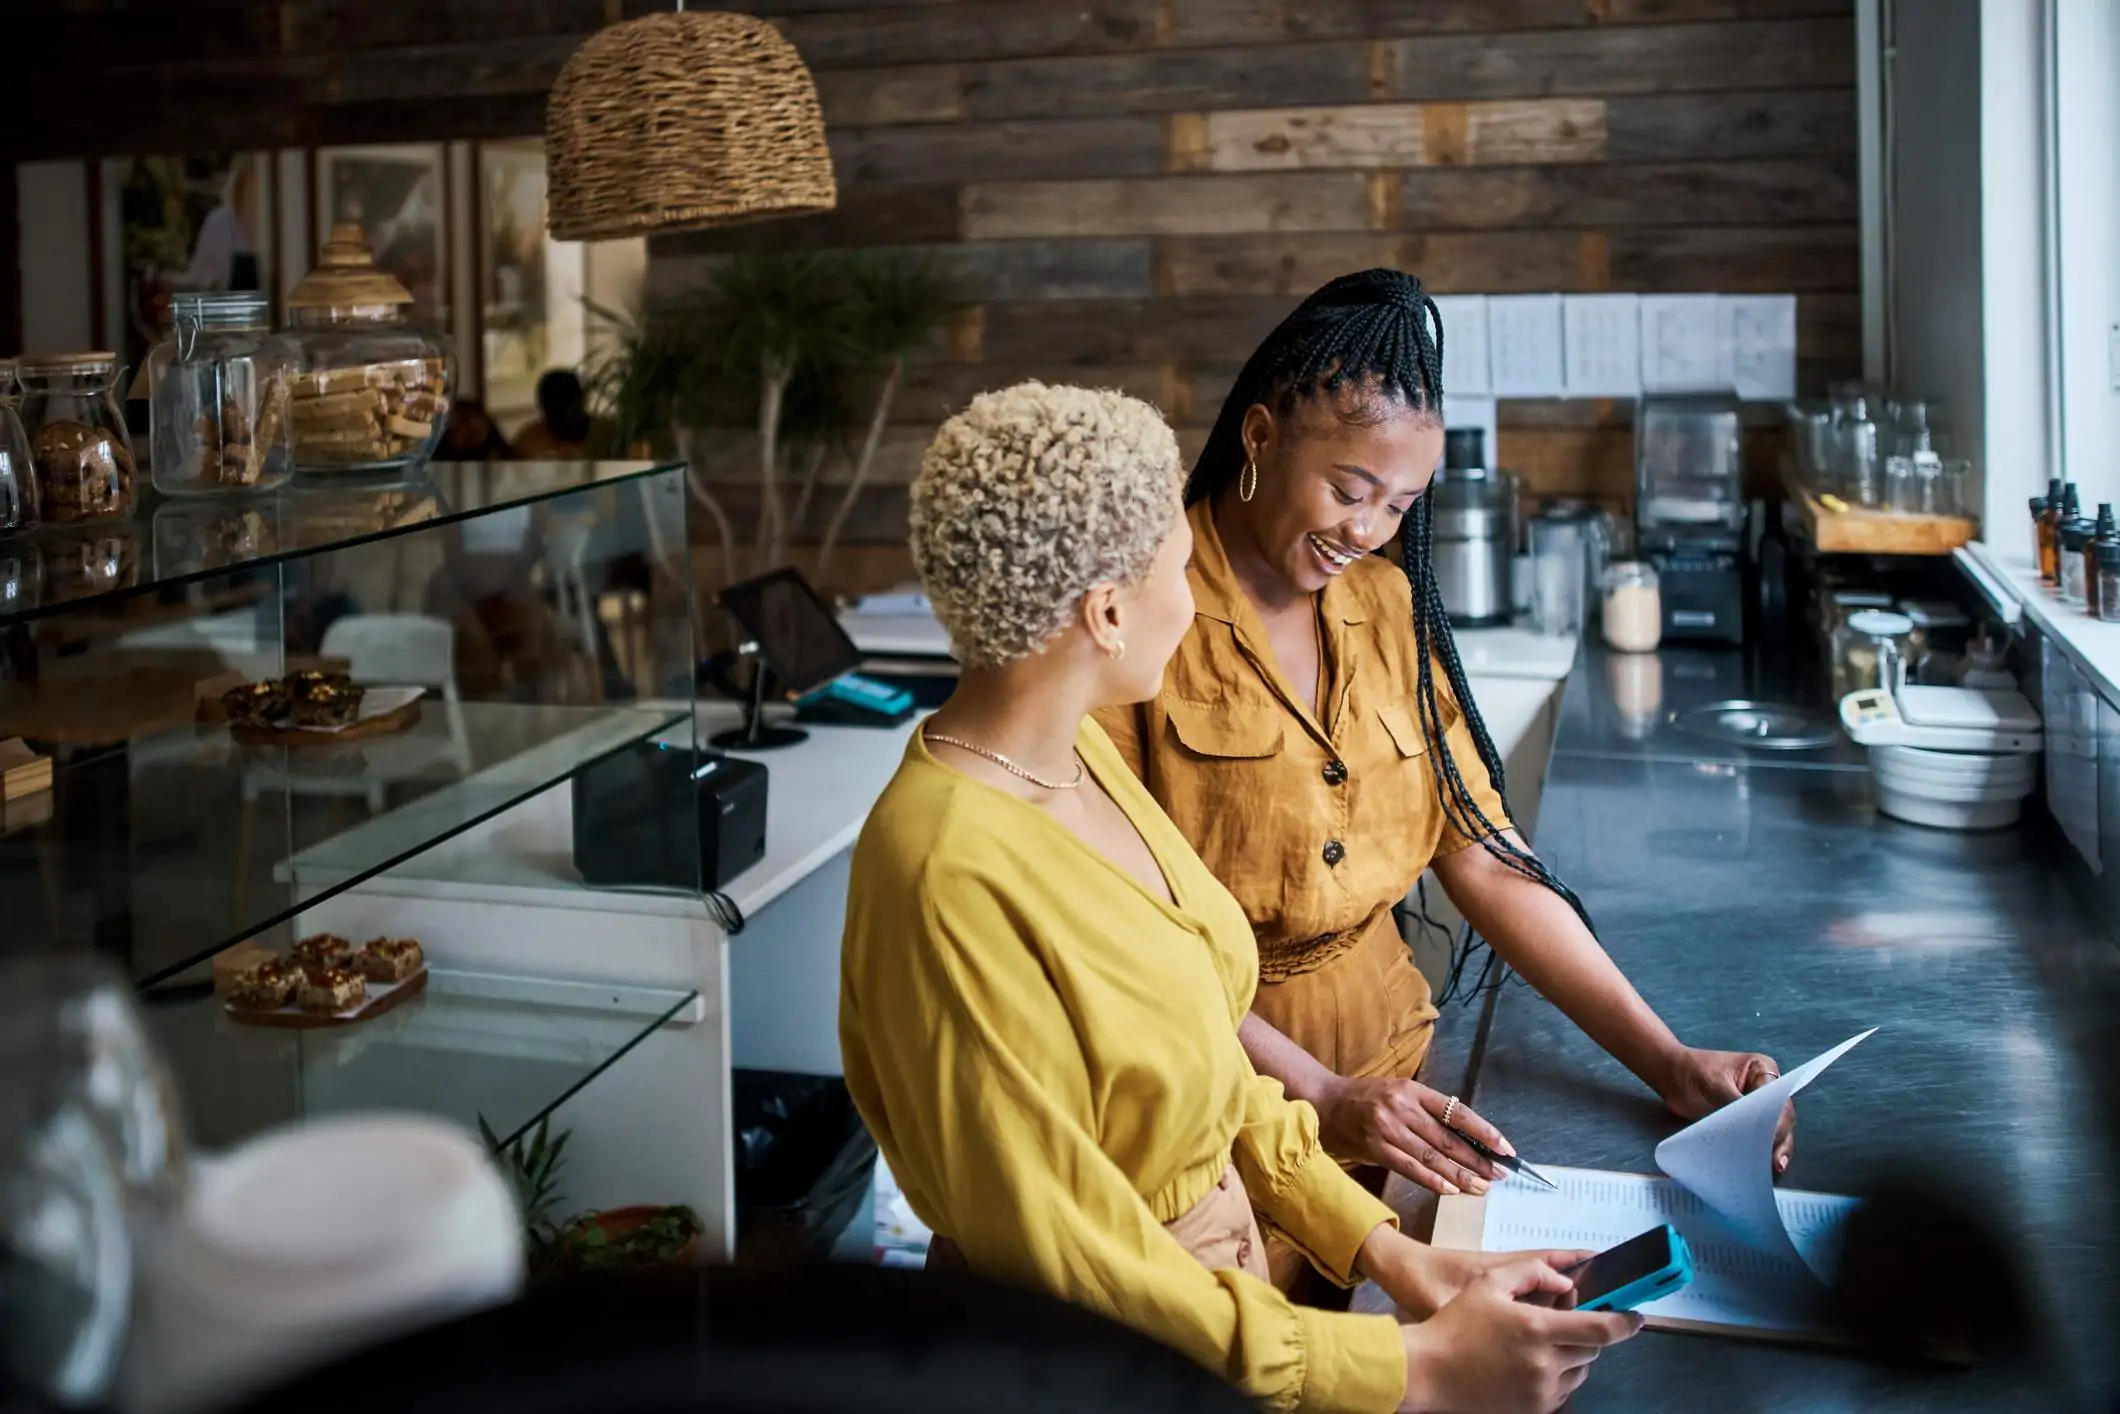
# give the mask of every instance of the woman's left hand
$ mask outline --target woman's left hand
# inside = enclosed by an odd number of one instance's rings
[[[1406,1317],[1426,1320],[1489,1269],[1536,1255],[1558,1269],[1569,1268],[1595,1255],[1587,1251],[1572,1251],[1488,1253],[1436,1248],[1387,1228],[1380,1230],[1365,1244],[1361,1258],[1362,1274],[1387,1294]]]
[[[1695,1120],[1780,1077],[1780,1067],[1768,1055],[1687,1048],[1680,1054],[1660,1092],[1668,1108],[1682,1119]],[[1776,1131],[1773,1158],[1773,1171],[1778,1176],[1786,1171],[1793,1153],[1795,1110],[1792,1102],[1785,1105]]]

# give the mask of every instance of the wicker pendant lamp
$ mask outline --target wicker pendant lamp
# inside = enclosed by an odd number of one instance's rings
[[[771,25],[750,16],[681,10],[652,14],[604,29],[588,39],[563,67],[548,100],[546,139],[550,233],[557,240],[597,240],[737,224],[829,210],[836,205],[836,186],[814,83],[798,52]]]

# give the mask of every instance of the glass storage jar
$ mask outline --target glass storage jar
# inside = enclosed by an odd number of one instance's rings
[[[296,347],[297,369],[290,377],[292,458],[295,470],[303,475],[405,473],[425,464],[441,437],[452,396],[453,366],[447,338],[412,325],[405,315],[414,298],[400,281],[376,267],[358,223],[334,225],[316,268],[293,288],[286,300],[290,321],[287,336]]]
[[[133,524],[113,521],[86,529],[82,533],[48,540],[44,546],[43,584],[47,602],[70,600],[133,587],[140,579],[141,532]]]
[[[13,361],[0,361],[0,534],[25,529],[37,522],[36,478],[28,435],[20,419]]]
[[[254,492],[282,485],[291,474],[289,403],[296,350],[286,337],[269,332],[269,304],[265,295],[249,292],[181,293],[172,299],[171,332],[148,356],[152,479],[158,491],[175,496]]]
[[[123,375],[113,353],[90,352],[21,360],[15,370],[22,395],[20,409],[36,471],[38,514],[47,523],[77,523],[130,516],[137,495],[135,455],[116,393]]]
[[[1910,618],[1900,613],[1872,609],[1852,613],[1832,634],[1832,693],[1836,703],[1854,691],[1879,687],[1895,691],[1903,680],[1909,649],[1909,639],[1914,626]]]
[[[155,573],[164,579],[193,575],[266,557],[292,547],[282,528],[288,496],[262,496],[237,502],[172,501],[156,508],[152,517]]]
[[[1615,561],[1604,574],[1602,621],[1606,643],[1618,652],[1645,653],[1655,650],[1660,644],[1662,615],[1659,581],[1655,568],[1642,561]]]
[[[28,535],[0,540],[0,616],[33,608],[40,602],[43,582],[43,556],[36,539]],[[0,665],[0,683],[8,677],[4,665]]]

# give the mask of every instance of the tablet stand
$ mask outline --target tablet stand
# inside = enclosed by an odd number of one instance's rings
[[[749,690],[744,700],[744,726],[715,734],[710,740],[711,745],[719,749],[752,751],[776,749],[797,744],[807,739],[809,734],[800,728],[766,725],[763,720],[764,691],[769,672],[755,642],[741,645],[737,651],[739,656],[750,659],[753,666]]]

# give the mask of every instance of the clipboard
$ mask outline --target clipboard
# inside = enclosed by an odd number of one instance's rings
[[[1801,1348],[1849,1350],[1855,1348],[1855,1342],[1844,1333],[1819,1329],[1786,1329],[1683,1318],[1643,1311],[1645,1330],[1722,1337]],[[1488,1197],[1459,1194],[1442,1196],[1438,1201],[1432,1244],[1439,1249],[1483,1252]]]

